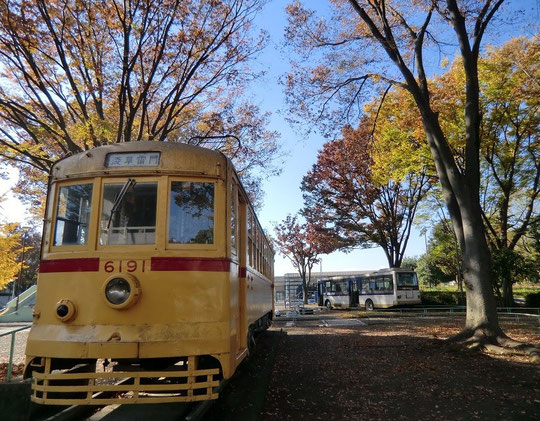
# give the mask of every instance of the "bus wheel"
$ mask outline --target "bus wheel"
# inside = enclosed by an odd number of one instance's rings
[[[373,311],[374,307],[372,300],[369,299],[365,301],[365,307],[366,311]]]
[[[326,306],[329,311],[332,307],[330,300],[326,300],[325,305]]]

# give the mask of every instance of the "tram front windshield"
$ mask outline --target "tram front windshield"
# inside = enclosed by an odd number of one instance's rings
[[[87,243],[88,239],[88,230],[90,218],[92,190],[92,184],[77,184],[60,187],[57,200],[54,242],[55,246],[83,245]]]
[[[101,221],[100,245],[122,245],[155,244],[157,193],[157,182],[138,182],[120,195],[125,184],[119,183],[108,183],[104,185]]]

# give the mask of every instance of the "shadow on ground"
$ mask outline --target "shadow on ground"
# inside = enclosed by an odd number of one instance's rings
[[[540,420],[540,373],[538,364],[510,362],[480,354],[449,350],[442,341],[427,337],[417,336],[422,327],[398,326],[400,322],[393,322],[391,328],[369,325],[364,327],[326,328],[302,327],[300,322],[296,327],[289,328],[279,347],[261,418],[265,420],[292,420],[315,419],[356,420],[398,419],[443,420],[495,419],[514,420]]]

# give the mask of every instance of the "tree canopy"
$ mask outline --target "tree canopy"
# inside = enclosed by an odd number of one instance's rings
[[[302,189],[304,197],[304,214],[312,223],[321,225],[321,229],[336,238],[336,245],[342,248],[380,246],[384,251],[390,267],[400,267],[407,245],[418,204],[423,198],[430,186],[430,180],[424,171],[409,172],[400,179],[386,179],[380,184],[373,172],[376,145],[385,141],[372,138],[370,121],[366,118],[357,129],[343,128],[343,138],[325,143],[318,155],[317,162],[302,180]]]
[[[314,224],[298,222],[298,216],[294,216],[288,215],[282,222],[275,224],[274,229],[276,239],[274,242],[279,253],[289,259],[294,267],[298,272],[302,280],[304,303],[307,303],[308,294],[307,290],[311,280],[311,272],[314,265],[319,262],[319,255],[328,253],[332,251],[337,247],[334,244],[335,240],[330,236],[326,236],[320,228]]]
[[[482,121],[481,125],[482,143],[480,152],[481,208],[489,245],[494,255],[495,273],[493,284],[496,292],[504,297],[504,305],[513,306],[512,287],[513,272],[521,272],[520,263],[521,259],[514,251],[531,223],[539,217],[538,201],[540,174],[538,139],[539,120],[538,103],[540,82],[539,65],[540,38],[536,36],[530,39],[518,38],[512,39],[500,47],[489,47],[484,55],[480,57],[478,64]],[[411,98],[404,89],[397,88],[388,92],[382,104],[378,99],[369,104],[370,113],[378,112],[378,119],[374,133],[385,135],[386,142],[378,142],[375,170],[383,177],[399,177],[406,171],[424,169],[432,159],[428,154],[428,143],[422,129],[421,117]],[[441,124],[447,134],[457,164],[463,169],[465,162],[465,122],[461,106],[465,101],[464,87],[465,79],[461,58],[457,58],[444,74],[430,79],[434,105],[438,112]],[[435,201],[437,210],[441,206]]]
[[[290,21],[286,34],[289,42],[301,59],[293,63],[293,69],[285,82],[292,111],[297,118],[308,118],[327,131],[334,125],[336,116],[341,119],[354,117],[372,93],[367,87],[379,89],[383,97],[386,90],[393,86],[402,87],[410,94],[418,111],[442,189],[442,193],[463,257],[463,272],[467,295],[467,313],[465,327],[454,339],[480,347],[486,344],[515,345],[502,331],[499,325],[492,288],[493,266],[484,228],[480,203],[481,171],[480,164],[482,120],[478,63],[486,31],[500,10],[504,0],[402,2],[377,0],[332,0],[334,13],[331,19],[319,18],[316,13],[297,0],[288,7]],[[434,98],[433,88],[428,79],[428,69],[431,63],[426,51],[430,48],[436,52],[448,45],[457,46],[464,76],[464,102],[459,106],[464,125],[462,162],[454,155],[450,135],[442,123]]]
[[[84,1],[72,0],[1,0],[0,8],[0,157],[29,170],[48,171],[56,158],[108,143],[143,140],[178,141],[218,148],[232,158],[241,174],[256,187],[258,176],[251,170],[258,168],[271,173],[277,171],[271,162],[278,152],[277,133],[266,130],[268,116],[243,97],[244,88],[257,76],[248,65],[266,43],[265,33],[253,34],[251,23],[266,0],[187,1],[173,0]]]
[[[0,290],[4,289],[8,284],[16,279],[21,272],[21,264],[19,260],[20,256],[22,253],[22,232],[18,223],[6,223],[1,225],[0,226]],[[28,251],[28,246],[24,248]],[[26,264],[23,269],[27,268]]]

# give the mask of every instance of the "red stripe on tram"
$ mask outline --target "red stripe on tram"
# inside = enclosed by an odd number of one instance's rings
[[[198,271],[221,272],[230,272],[230,260],[225,258],[191,258],[169,257],[151,257],[151,271]]]
[[[99,270],[99,258],[75,258],[73,259],[54,259],[41,261],[39,269],[40,273],[68,272],[95,272]]]

